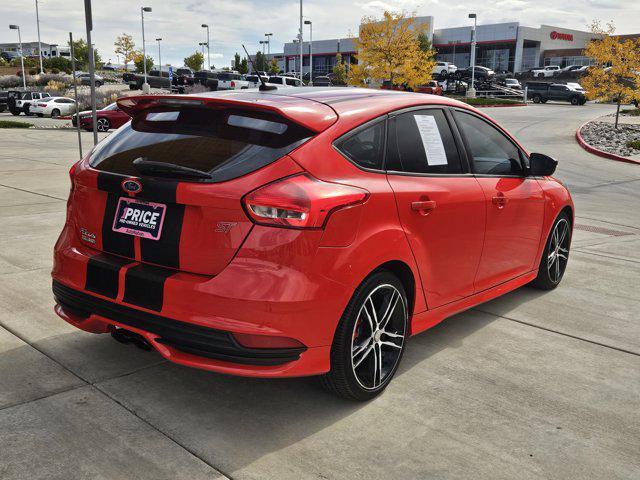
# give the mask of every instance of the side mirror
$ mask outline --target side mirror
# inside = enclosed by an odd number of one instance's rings
[[[532,153],[529,157],[529,171],[530,175],[535,176],[548,176],[552,175],[555,171],[558,162],[553,158],[543,154],[539,153]]]

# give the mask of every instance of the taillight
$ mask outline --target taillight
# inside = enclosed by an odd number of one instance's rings
[[[231,88],[235,88],[235,83],[236,82],[232,81],[230,83]]]
[[[323,228],[330,214],[338,209],[364,202],[369,197],[369,191],[356,187],[322,181],[306,174],[299,174],[263,186],[245,196],[243,200],[246,211],[252,220],[256,223],[266,225],[293,228]]]
[[[44,104],[38,104],[39,107],[46,107],[46,104],[42,103]]]

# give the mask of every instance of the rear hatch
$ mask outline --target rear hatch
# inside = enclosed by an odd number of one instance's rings
[[[247,193],[269,182],[302,171],[287,154],[335,121],[327,121],[334,112],[326,106],[306,100],[294,100],[315,104],[310,110],[319,110],[324,116],[322,121],[306,125],[292,119],[286,108],[292,109],[291,100],[285,97],[284,108],[278,109],[273,101],[259,107],[253,102],[208,99],[197,102],[181,97],[153,98],[138,97],[118,104],[134,118],[97,146],[88,159],[76,171],[71,205],[80,241],[88,247],[135,261],[199,274],[216,275],[229,263],[253,226],[243,209],[241,199]]]

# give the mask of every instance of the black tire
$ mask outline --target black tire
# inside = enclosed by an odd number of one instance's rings
[[[51,118],[55,118],[59,117],[61,112],[60,111],[59,109],[53,109],[51,113]]]
[[[40,118],[42,118],[44,115],[45,114],[39,113],[37,114],[36,115]]]
[[[534,95],[533,98],[533,102],[537,104],[541,103],[542,101],[542,99],[540,95]]]
[[[21,112],[20,110],[11,110],[11,114],[15,116],[19,116]]]
[[[556,219],[550,231],[540,263],[537,277],[531,282],[531,286],[544,290],[551,290],[556,288],[563,278],[568,260],[570,248],[572,232],[572,227],[571,220],[568,214],[563,211]],[[556,249],[557,243],[556,230],[559,230],[560,242],[560,247]],[[550,251],[554,249],[555,254]],[[564,236],[561,235],[564,230]]]
[[[382,392],[388,385],[396,372],[404,351],[408,329],[408,308],[406,293],[400,280],[393,274],[385,270],[377,270],[364,280],[354,293],[342,316],[335,333],[330,356],[331,370],[321,377],[321,383],[324,388],[334,394],[347,399],[361,401],[370,400]],[[379,323],[376,316],[369,315],[371,304],[377,313],[382,313]],[[361,357],[354,361],[354,351],[359,351]],[[388,317],[385,313],[392,304],[391,313]],[[360,340],[359,347],[353,344]],[[382,374],[377,375],[378,369]],[[365,312],[365,301],[367,305]]]
[[[539,78],[543,78],[545,77],[544,73],[540,73],[536,76]]]
[[[27,116],[31,115],[30,114],[30,104],[25,104],[23,107],[23,113]]]
[[[103,83],[99,81],[95,81],[95,87],[98,88],[103,85]]]
[[[580,99],[576,96],[572,96],[570,100],[570,103],[575,106],[579,105],[580,101]]]
[[[133,84],[129,84],[130,91],[131,90],[136,90],[137,88],[137,86]]]
[[[548,102],[548,99],[544,98],[543,97],[541,101],[543,104]]]

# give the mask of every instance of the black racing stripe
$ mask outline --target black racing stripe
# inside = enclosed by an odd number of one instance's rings
[[[128,269],[125,278],[125,291],[123,300],[128,303],[134,305],[161,312],[163,304],[164,285],[167,278],[176,273],[172,270],[146,265],[138,265]]]
[[[132,262],[129,260],[103,253],[99,254],[90,258],[87,265],[85,289],[113,299],[117,297],[119,281],[119,272],[122,267]]]
[[[142,188],[139,194],[136,195],[136,198],[144,199],[150,201],[166,203],[176,203],[176,194],[178,182],[174,180],[159,179],[151,178],[139,178]],[[130,177],[109,172],[102,172],[98,172],[97,187],[100,190],[124,196],[129,194],[122,189],[122,181]]]
[[[131,258],[135,258],[134,240],[133,236],[113,231],[113,224],[118,203],[120,196],[114,193],[108,193],[102,225],[102,238],[103,250],[107,252]]]
[[[179,269],[180,263],[179,253],[180,249],[180,240],[184,218],[185,206],[179,204],[167,205],[167,208],[160,238],[156,240],[140,238],[141,256],[142,261]]]

